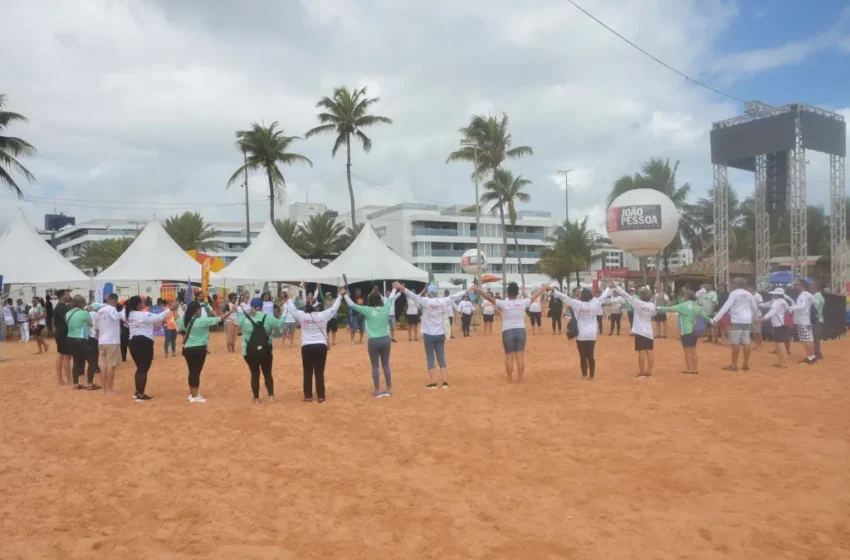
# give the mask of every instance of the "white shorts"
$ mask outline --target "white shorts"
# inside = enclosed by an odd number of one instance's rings
[[[751,342],[751,338],[752,326],[747,324],[731,324],[729,329],[728,338],[730,344],[735,345],[749,345]]]

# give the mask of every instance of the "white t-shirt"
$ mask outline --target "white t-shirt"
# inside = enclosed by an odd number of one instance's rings
[[[625,305],[625,299],[620,296],[612,296],[614,297],[609,297],[607,301],[610,305],[610,312],[613,314],[621,314]]]
[[[639,335],[652,340],[654,336],[652,325],[652,319],[657,313],[657,309],[654,303],[642,301],[637,295],[632,296],[620,288],[615,288],[615,293],[625,298],[629,298],[634,311],[634,322],[631,328],[633,334]]]
[[[695,295],[700,306],[702,306],[704,297],[706,295],[707,291],[705,288],[701,288],[701,289],[697,291]]]
[[[310,313],[306,313],[297,309],[292,299],[288,300],[285,307],[287,318],[292,317],[292,321],[298,321],[301,325],[301,345],[321,344],[327,346],[327,327],[328,321],[334,318],[340,306],[343,297],[338,295],[330,309]]]
[[[154,326],[163,322],[171,313],[171,309],[167,309],[161,313],[155,314],[149,312],[131,311],[127,317],[125,310],[126,322],[128,325],[130,338],[137,336],[143,336],[153,340],[153,336]]]
[[[748,325],[752,324],[758,313],[754,297],[748,290],[739,288],[732,291],[724,305],[712,321],[717,322],[725,315],[729,312],[731,324],[742,325]]]
[[[595,298],[587,302],[571,298],[562,293],[555,288],[553,292],[555,296],[567,304],[576,317],[579,332],[576,340],[583,341],[595,341],[597,338],[597,314],[602,305],[602,298]],[[607,289],[603,297],[608,293]]]
[[[416,301],[412,297],[407,297],[407,302],[406,315],[419,315],[419,308]]]
[[[99,344],[120,344],[121,324],[121,318],[123,314],[114,307],[110,305],[105,305],[98,309],[93,320],[93,323],[97,330]]]
[[[811,293],[804,291],[797,296],[796,303],[791,308],[795,325],[810,326],[811,324],[811,307],[814,303],[814,299]]]
[[[421,323],[421,333],[429,335],[440,335],[445,336],[445,323],[444,319],[446,311],[451,308],[454,301],[462,297],[467,291],[461,291],[449,297],[437,298],[423,297],[416,294],[405,288],[405,294],[408,299],[408,310],[411,300],[421,311],[422,318]],[[408,314],[414,314],[409,311]]]
[[[485,299],[483,302],[483,314],[486,315],[494,315],[495,313],[495,309],[496,309],[494,304]]]
[[[769,311],[764,315],[764,319],[770,319],[772,327],[780,327],[784,326],[785,316],[790,307],[784,298],[776,298],[771,302]]]
[[[541,301],[539,297],[538,299],[531,303],[528,308],[529,312],[542,312]]]
[[[473,304],[469,301],[461,301],[458,305],[460,312],[467,315],[471,315],[474,309]]]
[[[4,323],[8,325],[15,325],[15,320],[12,306],[4,305],[2,312]]]
[[[529,298],[513,299],[508,299],[500,300],[496,300],[496,306],[502,314],[503,318],[503,326],[502,331],[513,329],[525,329],[525,312],[529,307],[531,302]]]
[[[764,303],[763,298],[761,294],[756,291],[753,295],[754,300],[757,306],[756,311],[755,309],[754,316],[754,320],[758,319],[761,315],[761,311],[757,308]]]
[[[263,301],[262,306],[262,312],[267,315],[272,316],[273,316],[274,306],[274,302],[272,301]]]

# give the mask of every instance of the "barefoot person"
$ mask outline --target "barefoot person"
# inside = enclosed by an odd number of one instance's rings
[[[667,338],[667,320],[666,313],[659,311],[653,319],[653,324],[655,329],[654,333],[656,338]],[[655,293],[653,297],[653,302],[657,309],[669,305],[670,301],[661,284],[660,283],[655,285]]]
[[[142,311],[142,299],[139,295],[130,297],[126,302],[124,308],[124,321],[128,324],[129,336],[128,348],[136,368],[135,377],[135,391],[133,396],[134,402],[146,402],[153,398],[145,393],[149,369],[153,360],[154,346],[154,326],[162,324],[165,320],[177,307],[177,302],[173,303],[169,308],[158,314]]]
[[[516,365],[518,383],[523,381],[525,361],[524,357],[526,340],[525,315],[531,304],[539,298],[541,294],[545,293],[546,288],[541,288],[534,292],[530,298],[519,298],[519,287],[514,281],[507,285],[507,300],[496,300],[476,284],[472,287],[480,296],[488,300],[495,305],[502,315],[503,319],[502,336],[503,347],[505,352],[505,366],[508,383],[513,383],[513,366]]]
[[[238,317],[237,310],[241,309],[237,301],[237,294],[232,292],[228,294],[228,300],[225,306],[225,312],[230,312],[224,324],[225,328],[226,342],[227,351],[230,353],[235,353],[236,342],[238,327],[237,329]]]
[[[38,350],[37,354],[41,354],[47,352],[49,348],[47,344],[44,340],[44,330],[46,326],[46,313],[43,301],[41,298],[34,297],[32,301],[32,306],[30,312],[30,334],[32,339],[36,341]]]
[[[490,299],[482,297],[482,316],[484,332],[488,336],[493,334],[493,330],[496,307],[494,303]],[[488,292],[488,295],[492,296],[492,292]],[[554,319],[553,321],[553,333],[554,331]]]
[[[105,304],[96,313],[94,322],[97,326],[98,338],[99,363],[102,369],[101,378],[104,395],[115,394],[114,385],[115,371],[120,361],[120,353],[122,314],[117,309],[118,297],[115,293],[107,295]]]
[[[206,360],[210,327],[218,325],[230,315],[235,309],[224,312],[221,316],[215,316],[215,310],[211,307],[207,309],[208,317],[201,316],[201,303],[194,301],[188,304],[183,318],[176,320],[178,330],[184,333],[182,354],[188,367],[188,382],[190,393],[188,397],[188,403],[205,403],[206,399],[199,393],[200,377]]]
[[[530,304],[528,311],[530,317],[531,329],[531,333],[533,336],[542,332],[542,307],[541,298],[539,298]]]
[[[259,383],[261,371],[270,403],[276,402],[272,370],[273,358],[272,332],[285,324],[285,319],[278,314],[268,315],[262,312],[263,300],[259,298],[251,300],[247,312],[240,306],[237,322],[238,327],[242,329],[242,350],[243,358],[249,368],[251,379],[251,387],[253,395],[253,404],[260,404],[260,387]]]
[[[435,361],[439,364],[443,389],[449,389],[447,378],[447,365],[445,357],[446,327],[445,314],[451,312],[453,302],[459,300],[467,291],[461,291],[451,296],[442,298],[438,297],[438,290],[435,285],[429,284],[426,289],[427,297],[420,296],[405,288],[404,284],[394,283],[393,287],[399,291],[403,291],[408,300],[408,321],[411,316],[411,302],[416,308],[417,319],[421,310],[423,336],[429,380],[426,389],[437,389],[438,385],[435,379]]]
[[[743,358],[742,371],[749,371],[749,365],[752,323],[759,316],[754,297],[746,288],[746,280],[742,278],[735,278],[733,284],[735,289],[730,292],[726,301],[712,321],[716,326],[728,312],[730,319],[728,339],[732,347],[732,364],[722,369],[729,371],[738,371],[738,358],[743,347]]]
[[[699,304],[695,292],[686,289],[683,293],[684,301],[676,305],[658,308],[658,312],[669,313],[677,313],[680,336],[683,349],[686,368],[682,373],[692,375],[699,374],[699,364],[697,350],[697,338],[696,329],[697,317],[702,317],[707,326],[711,324],[711,318]]]
[[[344,287],[339,287],[338,295],[330,309],[315,312],[311,304],[306,305],[303,310],[297,310],[294,303],[291,299],[286,302],[286,315],[301,324],[301,349],[303,373],[303,382],[304,402],[312,402],[313,378],[315,377],[316,392],[319,403],[323,403],[325,399],[325,390],[324,373],[328,350],[327,325],[329,320],[335,316],[341,304],[342,296],[346,293]]]
[[[610,289],[606,289],[601,298],[594,298],[590,289],[583,289],[580,293],[579,300],[569,297],[553,287],[550,289],[554,298],[568,306],[575,317],[578,325],[577,347],[579,352],[580,366],[582,374],[582,379],[591,380],[595,379],[595,346],[598,334],[598,308],[603,305],[603,299],[610,296]]]
[[[652,322],[658,311],[652,300],[653,295],[647,287],[641,288],[637,295],[630,295],[618,286],[612,288],[613,292],[630,302],[634,313],[634,322],[631,329],[634,336],[634,347],[638,355],[638,361],[639,369],[638,378],[651,378],[654,365],[654,335]]]
[[[81,385],[80,378],[84,372],[86,365],[91,359],[91,348],[88,341],[88,329],[93,328],[93,322],[89,312],[85,311],[86,301],[83,296],[77,295],[72,298],[70,308],[65,317],[65,322],[68,330],[67,334],[68,338],[67,343],[73,357],[72,375],[73,379],[73,388],[80,390],[85,389],[91,391],[101,389],[93,383],[94,369],[89,367],[87,374],[87,385]]]
[[[397,291],[394,289],[387,298],[382,298],[378,291],[373,291],[367,299],[368,306],[357,304],[345,293],[344,298],[349,307],[358,312],[365,318],[365,326],[368,337],[368,352],[372,369],[372,377],[374,389],[372,396],[377,398],[390,397],[392,384],[390,364],[391,340],[389,330],[389,317],[393,311],[393,305]],[[384,374],[386,389],[381,392],[380,388],[379,361]]]
[[[777,288],[770,292],[772,299],[769,303],[769,309],[760,320],[762,323],[770,320],[773,332],[773,338],[775,345],[775,352],[777,356],[777,362],[773,367],[784,368],[788,368],[787,359],[786,344],[790,339],[790,333],[788,328],[785,323],[786,316],[790,311],[790,306],[786,300],[786,296],[783,288]]]

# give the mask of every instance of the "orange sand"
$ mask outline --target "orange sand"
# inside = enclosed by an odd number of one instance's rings
[[[159,343],[147,390],[156,400],[141,405],[131,402],[133,364],[120,367],[115,398],[55,386],[54,355],[34,356],[35,344],[5,343],[7,362],[0,364],[0,558],[296,559],[313,558],[707,559],[850,558],[850,455],[848,451],[850,340],[824,343],[826,362],[777,371],[766,349],[754,355],[751,373],[720,372],[729,349],[701,344],[701,376],[681,376],[682,354],[677,339],[656,341],[656,374],[650,381],[635,380],[636,364],[628,336],[599,339],[597,382],[577,380],[577,351],[563,336],[529,336],[527,377],[521,386],[505,383],[500,336],[454,339],[448,346],[451,390],[426,392],[423,346],[409,343],[402,331],[393,347],[394,397],[370,399],[371,382],[365,345],[351,347],[343,330],[327,367],[328,402],[301,403],[300,351],[275,349],[275,371],[279,404],[251,407],[248,371],[240,355],[226,355],[222,333],[214,336],[201,388],[209,403],[188,405],[183,358],[163,360]]]

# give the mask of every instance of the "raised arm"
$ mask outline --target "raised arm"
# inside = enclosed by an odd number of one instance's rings
[[[546,286],[541,286],[540,288],[533,293],[530,299],[531,304],[532,303],[536,300],[543,294],[547,291],[548,287]]]
[[[403,291],[406,297],[412,300],[415,304],[419,305],[421,302],[422,298],[423,297],[417,294],[416,294],[405,287],[402,287]]]
[[[475,284],[473,287],[473,291],[477,293],[485,300],[489,302],[494,305],[496,304],[496,298],[482,289],[479,285]]]
[[[394,300],[397,294],[397,291],[394,287],[389,296],[384,298],[383,301],[383,306],[384,308],[388,308],[392,306],[394,302]]]
[[[329,309],[319,312],[318,315],[322,320],[328,321],[334,317],[337,313],[342,301],[344,295],[347,302],[351,301],[347,294],[344,290],[340,290],[343,292],[339,295],[338,295],[333,304]]]
[[[287,316],[290,315],[296,319],[300,324],[303,320],[305,313],[297,309],[294,302],[292,298],[287,300],[285,307],[285,312]],[[339,300],[339,297],[336,299]]]
[[[346,302],[350,308],[359,312],[365,315],[368,308],[365,306],[357,304],[352,300],[346,292],[343,297]]]

